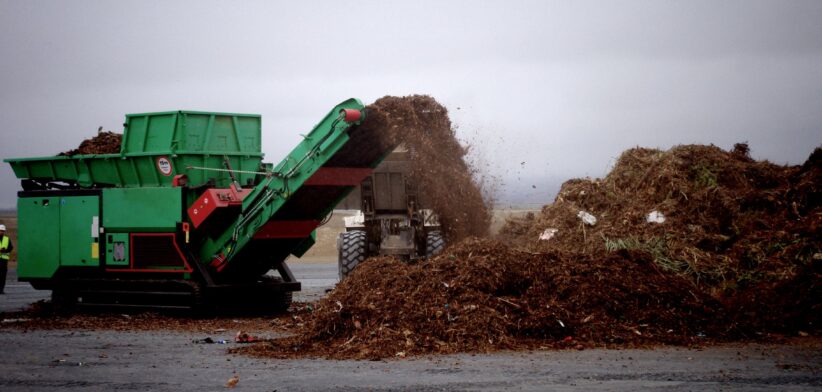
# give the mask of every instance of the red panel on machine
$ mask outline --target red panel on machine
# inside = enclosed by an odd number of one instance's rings
[[[132,233],[129,237],[129,264],[128,268],[105,268],[109,272],[145,272],[168,273],[189,273],[193,271],[176,241],[176,234],[172,233]],[[155,268],[146,267],[154,264]]]
[[[251,191],[245,190],[237,191],[233,185],[228,189],[219,189],[215,188],[207,189],[188,209],[188,214],[194,227],[197,228],[217,209],[235,206],[240,206],[244,197]]]
[[[334,167],[321,167],[303,184],[310,186],[358,186],[366,177],[372,173],[373,169],[369,168]]]
[[[283,220],[281,221],[270,221],[263,225],[255,234],[253,238],[258,239],[289,238],[304,238],[309,236],[313,230],[319,226],[320,220]]]

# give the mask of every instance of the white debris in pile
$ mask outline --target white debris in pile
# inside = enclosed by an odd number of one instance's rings
[[[543,231],[539,236],[539,240],[542,241],[547,241],[554,237],[554,236],[559,230],[560,229],[548,228]]]
[[[584,211],[579,211],[577,215],[577,217],[581,219],[583,223],[588,224],[586,225],[594,226],[597,222],[597,221],[596,217],[588,212]]]
[[[558,231],[558,229],[554,228],[546,228],[539,237],[539,240],[545,241],[549,240],[554,237],[554,236]]]
[[[665,222],[666,219],[663,213],[655,210],[649,213],[646,217],[646,221],[649,223],[656,223],[660,224]]]

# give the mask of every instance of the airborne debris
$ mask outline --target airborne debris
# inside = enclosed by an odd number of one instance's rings
[[[392,145],[403,144],[409,149],[411,166],[409,176],[412,182],[425,191],[426,207],[436,211],[446,239],[452,243],[469,236],[487,236],[491,220],[490,197],[478,183],[477,172],[464,160],[468,150],[457,139],[446,109],[430,96],[414,95],[406,97],[385,96],[366,108],[366,119],[357,131],[375,136],[378,145]]]

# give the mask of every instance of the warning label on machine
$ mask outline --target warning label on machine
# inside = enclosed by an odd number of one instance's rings
[[[171,175],[172,171],[172,165],[168,158],[164,156],[158,158],[156,163],[157,165],[158,170],[165,176],[167,176]]]

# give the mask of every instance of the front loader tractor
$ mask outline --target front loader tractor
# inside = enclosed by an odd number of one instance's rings
[[[345,232],[341,233],[337,241],[339,274],[341,280],[347,277],[361,261],[371,256],[388,255],[411,261],[436,255],[443,250],[445,243],[441,231],[437,215],[430,209],[425,208],[427,203],[426,195],[410,177],[411,151],[404,146],[399,146],[381,162],[371,174],[367,176],[352,194],[358,200],[360,208],[354,216],[344,218]]]

